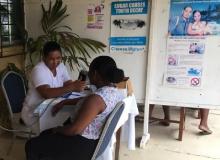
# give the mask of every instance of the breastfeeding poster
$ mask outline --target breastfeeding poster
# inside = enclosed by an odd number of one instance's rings
[[[204,58],[206,53],[206,49],[208,44],[207,38],[211,39],[213,37],[220,36],[220,0],[171,0],[169,21],[168,28],[167,50],[166,63],[164,81],[164,85],[169,86],[187,88],[202,88],[202,78],[204,67]]]
[[[138,1],[122,1],[112,2],[111,7],[111,27],[110,48],[110,52],[113,53],[143,53],[146,49],[146,39],[147,29],[146,25],[147,15],[147,9],[148,7],[147,0],[140,0]]]

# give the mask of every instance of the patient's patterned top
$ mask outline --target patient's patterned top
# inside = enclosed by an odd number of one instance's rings
[[[113,87],[106,86],[96,90],[94,94],[101,96],[104,101],[106,105],[106,107],[104,111],[98,115],[96,117],[86,128],[83,132],[82,135],[82,136],[87,138],[90,139],[98,139],[104,126],[106,119],[111,112],[115,107],[118,102],[123,100],[124,96],[123,95],[117,88]]]

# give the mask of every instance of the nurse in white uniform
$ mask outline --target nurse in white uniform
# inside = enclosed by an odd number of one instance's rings
[[[33,125],[36,121],[36,117],[34,117],[33,113],[35,109],[42,101],[46,99],[58,97],[64,94],[74,91],[82,91],[85,87],[85,82],[76,80],[77,81],[72,81],[69,76],[66,68],[62,62],[61,63],[62,57],[61,49],[60,45],[55,42],[51,41],[45,44],[43,48],[43,60],[36,65],[33,69],[31,73],[31,77],[29,81],[29,89],[27,95],[23,104],[22,114],[22,118],[24,122],[27,126],[29,126]]]

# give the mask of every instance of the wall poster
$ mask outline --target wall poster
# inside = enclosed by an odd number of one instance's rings
[[[111,29],[110,48],[110,52],[113,53],[142,53],[145,51],[146,47],[146,39],[147,29],[146,25],[147,15],[147,11],[148,5],[146,0],[140,0],[136,1],[122,1],[112,2],[111,9]]]
[[[102,29],[104,25],[104,8],[105,8],[104,4],[104,0],[100,1],[102,2],[97,3],[93,3],[88,5],[87,12],[87,28],[90,29]]]

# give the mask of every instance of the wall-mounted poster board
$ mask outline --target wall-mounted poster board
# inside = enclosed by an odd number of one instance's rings
[[[167,105],[181,107],[207,108],[214,109],[220,109],[220,26],[220,13],[218,8],[220,8],[220,0],[153,0],[152,5],[149,48],[147,80],[144,133],[142,140],[142,144],[146,143],[147,139],[149,139],[148,128],[148,116],[149,104]]]

